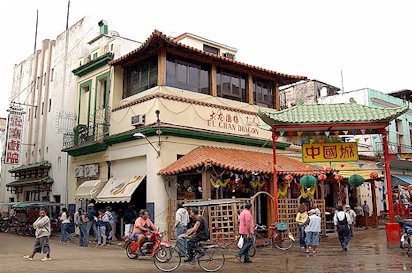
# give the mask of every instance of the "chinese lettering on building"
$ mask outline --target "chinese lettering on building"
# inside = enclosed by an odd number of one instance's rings
[[[303,162],[321,162],[344,161],[358,161],[358,157],[357,142],[349,142],[347,143],[334,143],[312,144],[303,144],[302,149],[302,156]]]
[[[212,111],[209,116],[209,120],[207,122],[207,126],[217,128],[244,133],[252,135],[259,135],[259,129],[258,125],[259,123],[259,119],[257,116],[249,115],[243,115],[236,113],[225,113],[225,114],[220,111]]]
[[[23,125],[23,114],[21,111],[17,111],[11,110],[9,115],[9,119],[8,128],[6,139],[7,139],[5,150],[5,159],[4,164],[11,164],[16,165],[20,164],[20,154],[21,144]]]

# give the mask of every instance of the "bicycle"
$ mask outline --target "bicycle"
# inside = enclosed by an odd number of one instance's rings
[[[275,247],[281,250],[287,250],[292,247],[295,240],[292,234],[288,231],[286,222],[277,222],[275,227],[269,227],[269,229],[263,225],[256,225],[255,229],[255,233],[253,237],[253,244],[249,251],[249,256],[253,257],[256,253],[256,246],[268,246]],[[260,235],[267,233],[268,235],[267,237]],[[263,240],[263,244],[256,244],[260,241],[261,243]]]
[[[197,261],[198,265],[206,272],[213,272],[217,271],[223,267],[225,260],[224,254],[217,245],[202,241],[198,243],[197,249],[195,250],[196,254],[195,258],[190,262],[193,264]],[[181,258],[184,257],[190,258],[189,257],[188,253],[182,253],[182,255],[179,254],[179,249],[178,245],[180,240],[177,240],[174,246],[167,248],[159,249],[155,252],[153,261],[156,267],[160,270],[164,272],[169,272],[173,271],[179,267],[181,262]]]
[[[411,248],[412,240],[412,219],[404,219],[399,221],[402,230],[400,242],[400,247],[403,248],[407,248],[407,250],[406,255],[409,256],[409,252]]]

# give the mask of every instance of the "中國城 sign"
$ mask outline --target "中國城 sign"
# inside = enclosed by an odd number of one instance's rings
[[[358,151],[356,142],[349,142],[345,143],[333,143],[311,144],[302,144],[302,156],[303,162],[321,162],[344,161],[358,161]]]

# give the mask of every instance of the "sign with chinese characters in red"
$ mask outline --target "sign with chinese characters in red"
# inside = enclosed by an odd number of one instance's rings
[[[212,111],[209,116],[209,120],[207,122],[207,127],[218,128],[235,132],[240,133],[252,135],[259,135],[259,126],[258,128],[259,121],[259,117],[252,115],[244,115],[236,113],[224,113],[221,111]]]
[[[348,142],[346,143],[333,143],[311,144],[302,144],[302,156],[303,162],[322,162],[345,161],[358,161],[358,157],[357,142]]]
[[[4,164],[11,164],[16,165],[20,164],[20,157],[21,143],[23,127],[23,112],[14,110],[10,110],[8,121],[9,121],[7,135],[6,139],[7,139],[5,150],[5,159]]]

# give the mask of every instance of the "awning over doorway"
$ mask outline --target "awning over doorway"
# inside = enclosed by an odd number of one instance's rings
[[[105,184],[107,180],[107,179],[103,180],[101,179],[99,180],[91,180],[83,182],[78,188],[75,195],[75,199],[78,200],[87,200],[96,199],[97,196],[100,192]]]
[[[394,178],[390,181],[392,181],[392,186],[405,185],[412,185],[412,176],[402,175],[390,175]]]
[[[159,171],[157,175],[175,175],[196,169],[196,168],[206,166],[217,166],[226,169],[238,172],[252,172],[264,174],[273,174],[273,154],[233,149],[212,147],[199,147],[197,148],[165,168]],[[277,156],[277,173],[288,173],[298,175],[309,174],[313,174],[317,173],[312,164],[304,164],[300,160],[285,156]]]
[[[106,203],[113,202],[111,203],[125,202],[129,202],[132,195],[146,176],[136,175],[131,178],[127,177],[111,178],[106,184],[99,194],[97,195],[96,200],[99,203]]]

